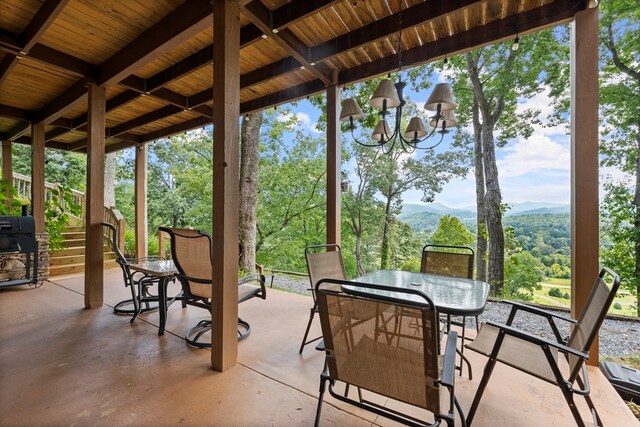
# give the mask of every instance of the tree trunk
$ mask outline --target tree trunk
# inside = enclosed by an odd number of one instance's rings
[[[241,134],[241,157],[239,190],[240,194],[239,205],[239,238],[240,252],[239,269],[248,272],[254,272],[256,261],[256,229],[258,186],[259,148],[260,130],[262,123],[262,112],[245,115],[242,121]]]
[[[391,189],[389,189],[389,194],[387,198],[385,209],[385,214],[383,234],[382,238],[381,247],[381,269],[389,269],[391,256],[390,245],[391,202],[392,203]]]
[[[115,183],[116,171],[117,153],[108,153],[105,157],[104,184],[104,205],[108,207],[112,207],[116,205],[115,194]]]
[[[494,142],[493,135],[493,123],[487,123],[485,118],[482,134],[484,167],[486,187],[485,201],[486,207],[486,221],[489,240],[488,281],[494,295],[499,295],[502,293],[504,278],[504,235],[502,223],[501,193],[498,178],[498,171],[496,163]]]
[[[635,216],[634,220],[635,236],[635,263],[634,280],[636,283],[636,302],[637,316],[640,316],[640,131],[637,132],[636,137],[637,156],[636,159],[636,178],[634,200]]]
[[[365,272],[363,266],[362,240],[361,233],[360,233],[356,235],[355,250],[355,254],[357,266],[358,275],[361,276],[365,274]]]
[[[479,119],[479,108],[476,101],[473,106],[474,147],[474,158],[475,178],[476,192],[477,214],[477,226],[476,241],[477,239],[475,266],[476,274],[476,280],[486,281],[487,236],[486,219],[485,194],[485,185],[482,141],[482,126]]]

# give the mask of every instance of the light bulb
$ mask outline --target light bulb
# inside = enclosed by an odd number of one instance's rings
[[[447,57],[444,58],[443,67],[443,71],[448,71],[450,69],[450,65]]]
[[[512,48],[513,51],[517,51],[519,48],[519,36],[516,36],[513,43]]]

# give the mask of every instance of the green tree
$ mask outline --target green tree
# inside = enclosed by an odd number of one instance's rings
[[[474,240],[474,236],[463,224],[458,218],[450,215],[445,215],[440,218],[437,230],[433,234],[430,239],[430,243],[437,244],[459,246],[471,246]]]
[[[533,295],[533,291],[537,286],[540,279],[536,272],[536,268],[540,262],[528,252],[521,252],[508,256],[505,265],[505,285],[503,293],[504,298],[528,301],[532,299]]]
[[[640,317],[640,49],[640,8],[637,1],[629,0],[619,0],[614,2],[602,2],[600,7],[601,15],[601,43],[600,100],[603,114],[606,119],[600,144],[601,162],[603,166],[615,167],[629,175],[631,179],[622,181],[609,178],[605,185],[606,194],[602,206],[603,215],[607,218],[602,229],[609,243],[602,252],[602,261],[622,275],[624,285],[637,296],[637,313]]]

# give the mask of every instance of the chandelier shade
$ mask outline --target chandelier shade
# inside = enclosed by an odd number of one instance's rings
[[[396,87],[391,79],[385,79],[381,80],[369,102],[372,107],[382,110],[399,107],[401,103]]]
[[[405,131],[405,138],[411,140],[415,140],[423,138],[428,135],[429,131],[426,126],[424,122],[421,118],[416,116],[416,117],[411,118],[409,123]]]
[[[392,130],[384,118],[377,123],[371,136],[372,139],[382,143],[389,140],[392,134]]]
[[[447,111],[455,109],[457,105],[453,92],[449,84],[445,83],[438,83],[429,97],[424,107],[426,110],[437,111],[439,106],[439,111]]]
[[[361,108],[353,98],[348,98],[341,102],[343,103],[341,105],[340,122],[346,122],[352,120],[350,119],[357,120],[361,119],[365,116]]]
[[[433,128],[437,127],[440,122],[440,129],[447,129],[451,128],[456,127],[458,123],[453,110],[450,110],[442,112],[442,116],[439,120],[435,117],[430,118],[430,126]]]

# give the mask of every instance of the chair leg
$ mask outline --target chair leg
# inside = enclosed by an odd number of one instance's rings
[[[573,416],[576,423],[576,426],[581,427],[585,427],[585,424],[576,405],[574,401],[574,397],[572,391],[569,389],[570,385],[564,384],[558,384],[561,389],[567,403],[568,404]]]
[[[314,422],[314,426],[317,427],[319,426],[320,419],[322,407],[324,392],[325,394],[326,384],[330,379],[326,372],[326,360],[325,362],[325,369],[320,377],[320,385],[318,402],[315,420]]]
[[[474,399],[467,415],[467,425],[471,426],[476,412],[482,396],[497,362],[497,354],[504,338],[503,334],[500,334],[497,339],[491,355],[484,368],[484,373],[477,390]]]
[[[466,427],[467,426],[467,422],[464,413],[460,404],[456,397],[454,395],[454,403],[457,411],[458,411],[461,421],[461,423],[462,427]]]
[[[603,426],[602,420],[601,420],[593,402],[588,393],[584,397],[587,404],[591,412],[594,421],[594,425],[601,427]],[[579,375],[576,379],[576,381],[579,387],[584,390],[584,383]]]
[[[310,316],[305,332],[299,351],[299,354],[302,354],[304,347],[307,343],[306,341],[313,321],[315,314],[316,308],[315,304],[310,312]]]

